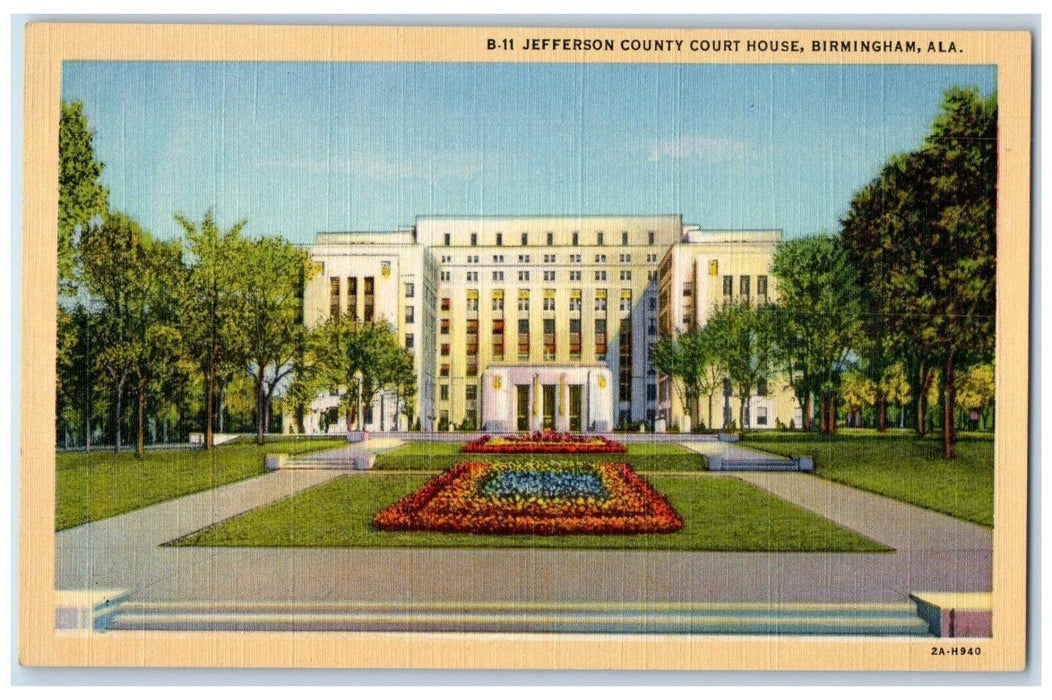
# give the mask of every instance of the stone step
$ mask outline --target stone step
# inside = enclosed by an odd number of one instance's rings
[[[929,636],[928,625],[918,617],[913,604],[677,604],[644,606],[590,605],[452,604],[353,604],[223,603],[219,604],[166,602],[162,603],[125,603],[111,619],[108,630],[319,631],[529,632],[800,635]]]

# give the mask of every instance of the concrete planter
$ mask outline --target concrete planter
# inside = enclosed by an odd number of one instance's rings
[[[739,436],[734,433],[718,433],[717,438],[720,442],[724,442],[733,443],[739,442]]]

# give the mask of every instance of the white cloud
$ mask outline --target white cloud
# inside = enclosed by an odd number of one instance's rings
[[[665,158],[682,159],[693,159],[713,163],[742,157],[748,154],[752,147],[749,143],[729,137],[717,137],[702,135],[685,135],[675,139],[648,142],[645,147],[650,161],[656,162]]]

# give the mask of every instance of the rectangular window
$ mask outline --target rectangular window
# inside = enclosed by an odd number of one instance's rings
[[[494,264],[502,263],[504,262],[503,257],[503,255],[496,255],[496,254],[492,256],[492,260]]]
[[[572,360],[580,360],[582,343],[581,330],[581,318],[571,318],[569,326],[569,341],[570,345],[569,349],[570,355]]]
[[[440,347],[440,352],[441,356],[446,357],[450,356],[450,344],[446,343],[442,343]]]
[[[441,307],[440,305],[441,310],[447,312],[450,310],[451,302],[451,298],[447,297],[441,299]]]
[[[524,231],[521,235],[521,245],[523,246],[527,246],[528,244],[528,233]]]
[[[619,256],[619,262],[624,263],[631,263],[632,258],[631,254],[627,253],[621,253]]]
[[[546,270],[543,274],[544,281],[550,281],[555,282],[555,270]]]
[[[578,246],[579,244],[579,233],[575,231],[575,232],[572,233],[572,245],[574,246]]]
[[[606,254],[595,254],[594,259],[595,264],[606,264]]]
[[[600,230],[596,235],[596,246],[600,246],[604,245],[604,233]]]
[[[554,237],[553,232],[550,231],[546,233],[546,243],[549,247],[550,246],[554,245]]]
[[[405,336],[405,349],[411,351],[414,349],[414,335],[408,332]]]
[[[446,270],[440,272],[440,280],[443,282],[447,282],[451,281],[451,275],[450,271],[444,271]]]
[[[725,275],[723,278],[723,294],[725,298],[729,298],[733,296],[733,276],[729,275]]]
[[[654,245],[655,243],[655,232],[653,231],[648,231],[648,245]]]
[[[746,275],[740,277],[740,294],[747,302],[750,296],[750,277]]]
[[[768,425],[768,410],[766,406],[757,407],[756,421],[757,425],[761,425],[764,426]]]
[[[656,401],[657,397],[657,385],[652,383],[647,385],[646,393],[646,397],[647,401]]]
[[[519,360],[528,360],[530,354],[529,319],[519,319],[518,324],[518,352]]]
[[[450,319],[440,319],[440,330],[441,334],[445,335],[450,333]]]
[[[581,262],[581,256],[578,252],[577,254],[571,254],[570,257],[570,262],[573,263],[580,264]]]
[[[451,245],[451,234],[449,233],[445,233],[443,234],[444,246],[446,246],[447,247]]]
[[[556,262],[556,258],[555,254],[545,254],[544,257],[544,262],[547,263],[554,263]]]
[[[404,287],[405,289],[405,298],[413,298],[414,296],[415,288],[414,283],[410,282],[406,282]]]
[[[544,357],[545,361],[554,361],[556,352],[555,318],[543,319],[543,327]]]
[[[374,304],[375,282],[374,277],[369,276],[364,278],[364,296],[363,321],[370,324],[374,319]]]
[[[531,256],[527,254],[522,254],[518,256],[518,262],[522,264],[529,264],[531,261]]]
[[[492,280],[496,282],[500,282],[504,281],[504,271],[493,271],[492,276]]]
[[[605,361],[607,349],[607,324],[606,319],[595,319],[595,351],[597,361]]]
[[[620,281],[631,281],[632,275],[631,270],[622,270],[620,273]]]
[[[341,281],[339,277],[330,277],[330,317],[335,319],[339,318],[341,309],[340,298],[340,293]]]
[[[445,377],[450,377],[450,367],[449,363],[443,363],[440,367],[440,376]]]
[[[414,306],[409,305],[405,307],[405,322],[408,324],[414,323]]]
[[[498,232],[497,234],[496,232],[496,246],[500,247],[503,243],[503,237],[502,233]]]
[[[348,287],[348,317],[353,320],[359,319],[358,308],[358,277],[347,277]]]
[[[518,297],[518,303],[517,307],[519,311],[529,311],[529,290],[519,290]]]
[[[606,270],[595,270],[594,277],[595,281],[607,281],[607,275]]]
[[[629,243],[629,235],[628,231],[623,231],[621,241],[622,245],[628,245]]]
[[[606,290],[596,290],[594,309],[596,311],[607,311],[607,301]]]
[[[633,382],[632,369],[632,322],[630,317],[621,319],[619,333],[619,400],[631,402],[632,397],[632,386]]]
[[[492,331],[491,335],[492,343],[492,353],[494,361],[503,361],[504,351],[504,335],[505,323],[504,319],[494,319],[492,322]]]
[[[494,311],[503,312],[504,308],[504,299],[502,291],[499,296],[494,291],[494,295],[492,301],[492,310]]]
[[[530,277],[529,271],[523,270],[518,271],[518,281],[522,282],[529,281]]]
[[[468,271],[466,274],[466,282],[478,282],[478,271]]]
[[[768,290],[768,278],[765,274],[757,277],[757,303],[764,306],[767,302]]]
[[[581,270],[570,270],[570,281],[581,281]]]
[[[441,384],[439,388],[440,400],[445,401],[449,400],[449,384]]]
[[[478,290],[468,290],[466,301],[466,309],[470,314],[471,312],[478,313]]]
[[[477,233],[471,233],[470,236],[470,245],[474,248],[477,244]]]

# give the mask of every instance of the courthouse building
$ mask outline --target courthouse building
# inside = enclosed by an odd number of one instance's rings
[[[366,322],[386,320],[413,356],[418,390],[412,417],[402,416],[397,395],[383,392],[365,412],[364,424],[367,430],[468,428],[493,432],[531,430],[606,431],[643,422],[649,430],[698,425],[721,428],[738,419],[738,400],[730,387],[718,389],[711,426],[705,397],[701,406],[687,410],[669,378],[660,376],[652,362],[651,348],[660,338],[702,325],[720,303],[744,299],[763,304],[777,293],[768,269],[782,234],[778,231],[707,231],[684,225],[680,215],[637,216],[418,217],[414,228],[387,232],[320,233],[310,251],[318,273],[304,291],[305,323],[313,326],[338,313]],[[748,427],[762,428],[800,418],[785,383],[773,380],[751,397]],[[346,423],[336,419],[340,388],[317,397],[305,425],[308,432],[343,431]]]

